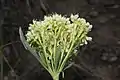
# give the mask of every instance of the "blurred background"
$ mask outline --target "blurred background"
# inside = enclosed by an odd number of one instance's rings
[[[77,57],[75,59],[75,64],[71,67],[65,71],[65,78],[60,80],[120,80],[120,27],[120,0],[0,0],[0,80],[52,80],[52,79],[48,72],[46,72],[36,59],[27,51],[24,48],[19,38],[19,32],[18,30],[20,26],[25,34],[28,28],[30,22],[31,23],[33,19],[38,20],[42,20],[45,14],[46,15],[47,15],[55,13],[66,15],[70,15],[71,13],[76,14],[78,13],[81,17],[85,18],[88,21],[93,25],[93,29],[89,34],[92,38],[93,36],[93,41],[79,49],[79,53]]]

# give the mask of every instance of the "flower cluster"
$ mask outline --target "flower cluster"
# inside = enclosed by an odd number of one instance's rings
[[[63,69],[66,64],[66,63],[68,60],[73,54],[76,47],[79,46],[86,44],[88,40],[92,41],[92,38],[87,36],[88,32],[91,31],[92,25],[84,19],[83,18],[79,18],[79,15],[74,15],[72,14],[69,18],[67,17],[56,14],[49,16],[45,16],[43,21],[39,21],[33,20],[33,24],[30,24],[29,29],[26,35],[27,41],[33,49],[34,47],[36,51],[37,51],[39,56],[42,61],[42,63],[41,63],[49,72],[52,76],[57,73],[60,73]]]
[[[84,38],[83,38],[78,41],[80,45],[87,44],[87,40],[90,41],[93,39],[91,37],[87,37],[87,34],[90,30],[91,32],[92,24],[91,26],[89,22],[86,22],[86,20],[82,18],[78,18],[80,17],[77,15],[71,15],[70,18],[67,18],[63,16],[56,14],[55,14],[51,16],[46,16],[44,17],[44,21],[37,21],[33,20],[33,24],[30,24],[29,30],[26,35],[28,43],[29,41],[31,46],[36,46],[32,43],[36,43],[36,41],[40,42],[38,40],[40,39],[40,35],[41,36],[47,37],[45,38],[50,40],[51,42],[53,38],[53,37],[55,34],[55,29],[57,34],[58,32],[56,31],[61,28],[65,30],[61,32],[65,32],[62,37],[66,35],[66,39],[69,39],[66,41],[70,40],[69,38],[71,37],[72,39],[72,36],[76,37],[78,34],[82,34],[79,32],[82,32],[83,29],[84,34]],[[80,37],[82,36],[77,36]],[[39,42],[38,45],[39,47]],[[77,39],[79,39],[78,37]]]

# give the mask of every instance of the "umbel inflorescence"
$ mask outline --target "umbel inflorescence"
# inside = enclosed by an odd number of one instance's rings
[[[47,16],[45,16],[43,21],[39,21],[33,20],[33,22],[34,23],[30,24],[29,29],[27,32],[26,37],[27,41],[32,48],[34,48],[37,53],[35,53],[39,56],[40,62],[46,70],[50,73],[54,80],[59,80],[59,76],[60,72],[62,72],[68,62],[72,57],[73,56],[77,54],[77,53],[74,52],[76,48],[76,47],[81,46],[88,43],[87,42],[87,41],[92,39],[92,38],[87,36],[88,32],[91,31],[92,25],[84,19],[79,17],[78,15],[73,15],[73,14],[69,17],[61,16],[63,15],[54,14],[53,15]]]

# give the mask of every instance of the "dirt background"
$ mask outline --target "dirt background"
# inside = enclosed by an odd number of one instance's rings
[[[5,45],[3,48],[4,58],[3,62],[4,66],[3,71],[4,72],[3,76],[4,80],[52,80],[50,76],[43,68],[39,66],[39,64],[31,54],[25,50],[20,41],[19,36],[18,30],[20,26],[21,26],[24,32],[26,32],[29,23],[31,23],[33,19],[43,19],[43,16],[46,15],[53,13],[57,13],[65,15],[65,14],[69,15],[72,13],[77,14],[75,13],[79,13],[80,17],[83,17],[93,25],[93,29],[90,33],[89,35],[93,37],[93,41],[79,50],[79,54],[75,61],[77,63],[76,64],[72,66],[72,67],[65,71],[65,79],[60,78],[62,79],[60,80],[120,80],[120,27],[120,0],[0,0],[0,45]],[[1,66],[2,64],[2,58],[1,60]]]

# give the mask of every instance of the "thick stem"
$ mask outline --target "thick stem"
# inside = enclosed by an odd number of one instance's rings
[[[52,76],[53,80],[59,80],[59,74],[56,74]]]

